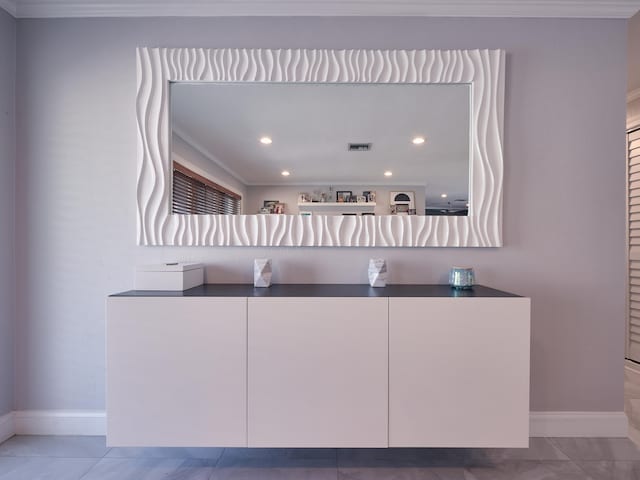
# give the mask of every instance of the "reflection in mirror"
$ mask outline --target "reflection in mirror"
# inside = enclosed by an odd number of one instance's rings
[[[266,213],[344,215],[467,215],[469,198],[470,88],[465,84],[395,84],[193,83],[171,83],[171,108],[173,179],[173,214],[249,214]]]

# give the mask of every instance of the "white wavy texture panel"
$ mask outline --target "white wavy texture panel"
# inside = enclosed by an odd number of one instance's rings
[[[138,243],[142,245],[227,246],[345,246],[368,247],[496,247],[502,245],[503,135],[504,86],[504,52],[500,50],[301,50],[166,48],[137,48],[137,96],[136,111],[138,128],[137,207]],[[471,85],[471,126],[470,205],[469,216],[385,216],[213,215],[172,215],[170,211],[170,164],[169,81],[236,82],[390,83],[462,83]]]

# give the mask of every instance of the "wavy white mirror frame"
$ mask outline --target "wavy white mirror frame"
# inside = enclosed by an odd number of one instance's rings
[[[497,247],[502,245],[504,50],[301,50],[166,48],[137,48],[137,97],[136,110],[138,127],[137,206],[138,243],[142,245],[221,246],[345,246],[368,247]],[[202,215],[171,215],[171,170],[169,96],[169,82],[239,82],[358,83],[470,84],[471,88],[470,208],[468,216],[402,216]]]

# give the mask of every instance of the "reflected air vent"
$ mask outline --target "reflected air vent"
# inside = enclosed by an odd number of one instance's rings
[[[372,144],[370,143],[349,143],[348,146],[348,151],[357,151],[359,152],[370,151],[371,149]]]

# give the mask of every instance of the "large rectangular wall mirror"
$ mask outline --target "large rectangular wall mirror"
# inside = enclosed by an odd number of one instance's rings
[[[268,214],[276,201],[282,214],[369,215],[467,215],[469,202],[470,88],[464,84],[419,85],[414,84],[172,83],[170,87],[173,175],[172,214]]]
[[[502,126],[504,87],[504,51],[230,50],[139,48],[138,53],[138,85],[137,114],[139,129],[138,197],[138,241],[145,245],[333,246],[500,246],[502,197]]]

